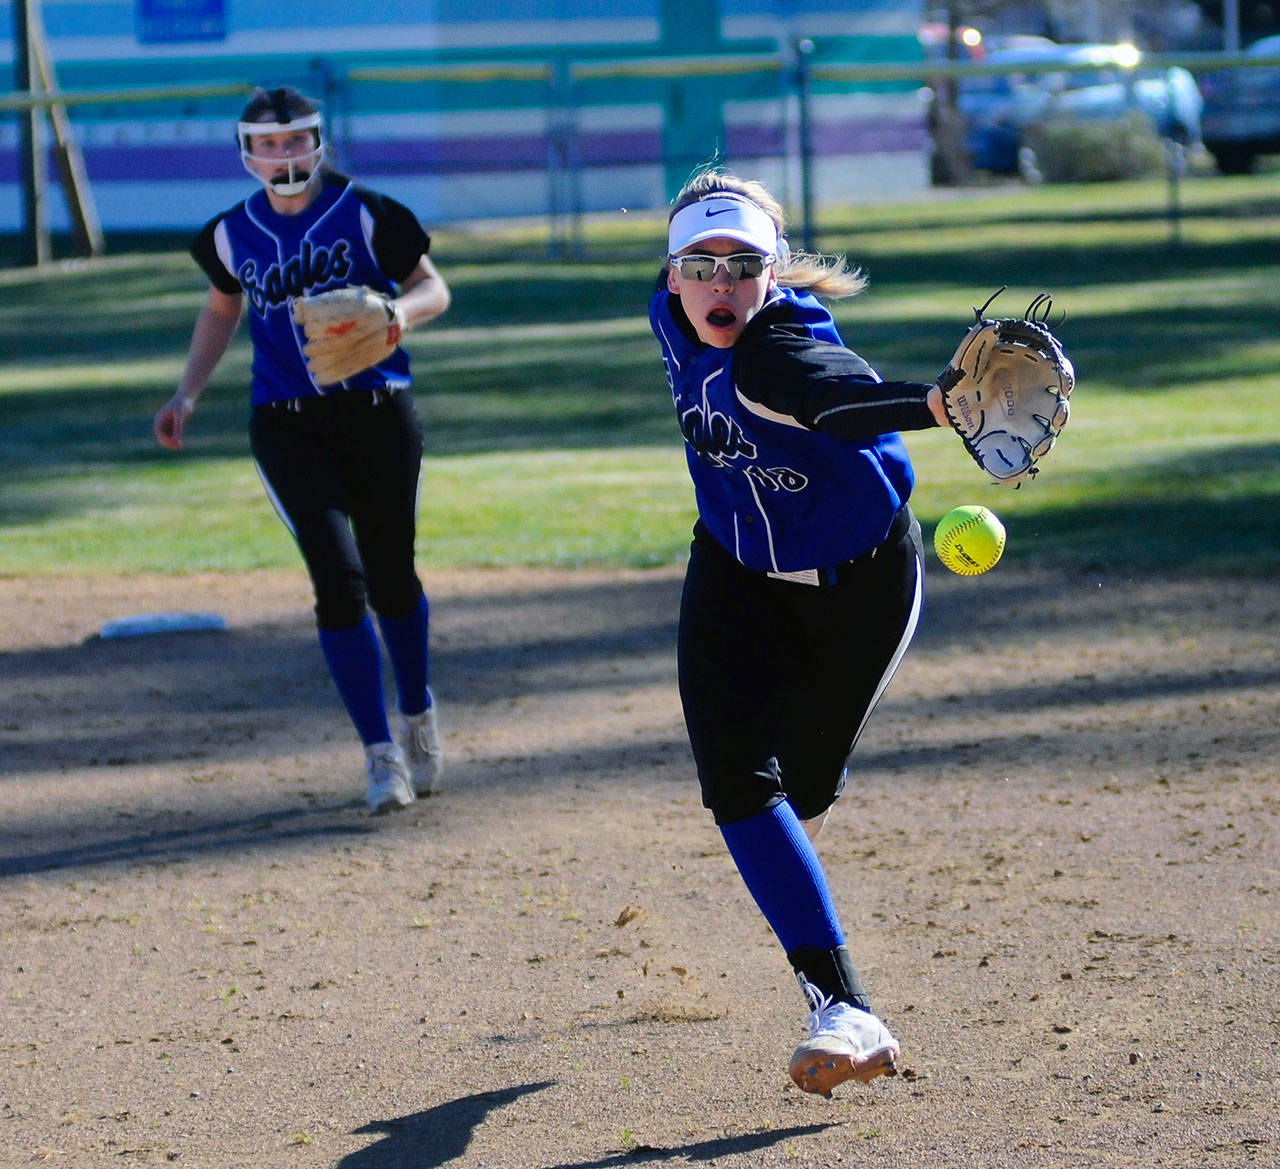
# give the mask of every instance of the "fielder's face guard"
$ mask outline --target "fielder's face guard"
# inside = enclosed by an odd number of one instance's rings
[[[322,133],[322,120],[319,112],[286,122],[268,121],[241,122],[237,123],[237,134],[242,162],[248,172],[272,191],[284,196],[300,195],[318,173],[325,149]],[[305,153],[297,155],[262,155],[253,152],[251,138],[262,135],[293,134],[300,131],[309,131],[314,147]],[[259,167],[287,167],[287,174],[265,178]]]

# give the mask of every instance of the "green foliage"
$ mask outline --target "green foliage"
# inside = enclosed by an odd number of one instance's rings
[[[1085,183],[1136,179],[1162,173],[1166,165],[1163,146],[1148,116],[1136,111],[1118,119],[1088,119],[1050,118],[1032,127],[1026,135],[1026,147],[1033,153],[1035,169],[1042,181],[1053,183]]]
[[[889,378],[929,380],[945,365],[977,303],[1008,283],[992,311],[1016,315],[1041,288],[1052,292],[1079,381],[1070,424],[1037,480],[1014,492],[986,484],[948,430],[907,435],[919,478],[913,502],[927,531],[952,505],[981,502],[999,514],[1010,532],[1005,561],[1065,565],[1085,571],[1276,572],[1280,570],[1280,414],[1275,407],[1280,341],[1274,326],[1274,289],[1280,279],[1280,173],[1239,178],[1198,177],[1184,182],[1171,218],[1167,182],[1105,183],[831,210],[823,214],[818,248],[846,253],[872,277],[870,291],[835,308],[845,339]],[[449,316],[409,338],[426,436],[419,547],[424,568],[458,565],[650,565],[677,562],[686,551],[694,509],[682,448],[645,307],[660,255],[661,217],[625,216],[586,229],[578,262],[550,261],[545,231],[505,229],[486,235],[434,232],[433,253],[455,292]],[[186,254],[166,251],[0,274],[0,569],[7,574],[222,571],[298,565],[296,549],[266,501],[246,446],[248,338],[238,337],[191,422],[188,447],[175,455],[154,444],[150,420],[176,382],[204,286]]]

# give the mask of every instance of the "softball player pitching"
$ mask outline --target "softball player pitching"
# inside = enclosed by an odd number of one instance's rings
[[[450,305],[450,291],[428,256],[429,238],[409,209],[326,168],[321,114],[315,104],[291,87],[256,91],[242,113],[237,134],[243,164],[262,188],[204,226],[191,250],[210,281],[206,302],[197,318],[178,390],[154,417],[157,441],[172,450],[181,447],[188,419],[248,308],[252,349],[250,447],[271,500],[296,540],[313,583],[318,636],[325,660],[366,752],[367,807],[374,815],[405,806],[440,787],[443,756],[428,678],[429,605],[415,568],[415,527],[422,449],[421,427],[412,401],[408,357],[396,344],[380,362],[335,384],[319,384],[306,365],[303,331],[293,322],[292,305],[313,292],[366,285],[401,328],[436,319]],[[385,706],[381,651],[369,609],[375,613],[393,670],[402,720],[400,742],[394,742]]]
[[[845,783],[847,758],[907,649],[921,609],[923,564],[920,529],[908,505],[914,473],[898,431],[947,424],[937,384],[882,381],[863,359],[843,345],[830,314],[815,293],[831,298],[856,294],[865,282],[843,259],[790,254],[780,205],[761,184],[711,169],[697,173],[679,194],[669,219],[668,260],[650,303],[651,326],[659,342],[682,433],[698,509],[681,604],[678,645],[679,690],[702,793],[746,886],[778,938],[809,1002],[809,1035],[792,1056],[789,1073],[802,1090],[826,1095],[848,1078],[863,1082],[894,1071],[900,1045],[875,1013],[856,969],[813,841]]]

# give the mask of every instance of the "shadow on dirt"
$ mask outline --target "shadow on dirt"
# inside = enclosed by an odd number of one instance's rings
[[[541,1081],[463,1097],[405,1117],[373,1122],[355,1130],[356,1134],[379,1133],[381,1138],[363,1150],[345,1156],[336,1164],[335,1169],[434,1169],[454,1161],[465,1154],[475,1129],[496,1109],[512,1103],[524,1096],[553,1086],[555,1081]]]
[[[670,1146],[635,1145],[624,1152],[588,1161],[569,1161],[559,1163],[547,1169],[610,1169],[630,1165],[654,1164],[671,1161],[714,1164],[720,1159],[731,1155],[756,1153],[800,1137],[816,1134],[835,1126],[828,1124],[818,1124],[785,1128]]]
[[[24,810],[7,809],[0,876],[118,864],[178,864],[217,853],[306,848],[388,830],[363,814],[358,750],[329,679],[306,611],[295,617],[214,632],[103,640],[0,654],[7,692],[0,722],[0,799],[21,793]],[[1274,750],[1275,728],[1248,713],[1258,694],[1280,687],[1280,674],[1265,631],[1274,627],[1275,595],[1259,582],[1131,580],[1009,570],[982,582],[982,614],[975,616],[973,583],[934,571],[917,642],[852,761],[859,783],[893,782],[897,774],[975,762],[1013,775],[1029,755],[1053,755],[1064,774],[1212,756],[1195,726],[1183,727],[1186,703],[1241,710],[1230,748],[1251,758]],[[675,624],[680,584],[677,572],[557,586],[554,582],[449,598],[433,608],[433,673],[449,737],[468,743],[452,760],[445,801],[484,801],[503,792],[670,782],[696,801],[696,786],[675,696]],[[1135,627],[1172,645],[1158,662],[1128,662],[1107,646]],[[957,722],[957,711],[976,712],[988,727],[1003,726],[1010,710],[1072,717],[979,734]],[[964,663],[921,694],[904,693],[912,672],[953,656]],[[1073,668],[1020,671],[1017,663],[1044,659],[1052,642],[1055,662],[1072,646],[1082,654]],[[535,720],[552,709],[585,729],[566,736],[541,735]],[[163,768],[163,790],[135,795],[130,769]],[[670,693],[659,717],[630,723],[630,703]],[[1251,640],[1228,658],[1203,652],[1217,640],[1252,630]],[[315,773],[316,750],[328,744],[351,774]],[[1079,721],[1108,711],[1106,736],[1080,735]],[[1167,712],[1121,725],[1119,715],[1146,702]],[[77,785],[72,802],[40,798],[70,776]],[[432,802],[413,815],[438,818]]]
[[[465,1156],[474,1131],[495,1110],[510,1104],[524,1096],[554,1086],[555,1081],[542,1081],[466,1096],[405,1117],[374,1122],[353,1131],[358,1134],[381,1133],[380,1139],[366,1148],[341,1159],[334,1169],[438,1169]],[[600,1169],[667,1162],[711,1163],[729,1155],[754,1153],[800,1137],[820,1133],[833,1125],[813,1124],[669,1146],[634,1145],[615,1154],[589,1160],[563,1161],[547,1169]]]
[[[102,640],[94,635],[77,645],[0,653],[0,675],[7,681],[0,724],[0,777],[30,777],[71,769],[185,762],[194,770],[303,749],[329,740],[342,742],[352,734],[321,657],[309,611],[300,611],[295,619],[209,631]],[[453,599],[433,605],[432,672],[435,689],[455,726],[461,710],[531,695],[674,682],[675,621],[680,585],[670,577],[580,588]],[[395,708],[389,668],[385,671],[389,705]]]
[[[364,805],[354,799],[343,804],[283,809],[235,818],[213,817],[200,822],[165,828],[150,816],[136,818],[143,822],[137,831],[119,833],[98,822],[98,839],[47,847],[47,838],[36,840],[28,851],[16,847],[0,855],[0,878],[55,869],[68,869],[116,864],[182,863],[199,854],[213,852],[239,852],[269,844],[276,849],[304,841],[342,843],[345,839],[363,837],[376,829],[366,818],[354,819],[350,810]]]

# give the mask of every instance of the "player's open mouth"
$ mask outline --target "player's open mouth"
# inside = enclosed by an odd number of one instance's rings
[[[737,317],[735,313],[728,309],[722,308],[716,308],[707,314],[706,320],[713,328],[730,328],[735,324]]]

